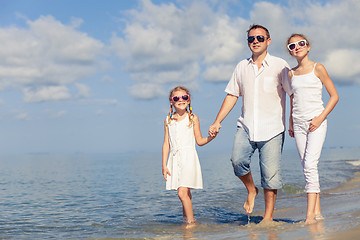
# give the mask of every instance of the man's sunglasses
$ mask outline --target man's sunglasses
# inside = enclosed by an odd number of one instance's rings
[[[290,51],[291,51],[295,50],[296,46],[297,45],[302,48],[306,46],[307,45],[307,41],[305,40],[299,40],[301,41],[296,41],[298,42],[288,44],[287,46],[289,50]]]
[[[175,103],[176,102],[180,100],[181,97],[184,101],[185,101],[189,100],[189,96],[187,93],[186,95],[180,96],[173,96],[172,99]]]
[[[256,36],[249,36],[247,40],[249,44],[250,43],[253,43],[255,39],[255,38],[260,42],[264,42],[265,41],[265,37],[261,35],[257,35],[259,36],[254,37]]]

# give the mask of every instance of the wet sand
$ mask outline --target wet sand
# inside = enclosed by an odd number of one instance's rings
[[[325,220],[321,220],[314,224],[310,225],[304,225],[304,221],[306,213],[306,202],[299,203],[298,199],[294,199],[294,207],[280,209],[275,212],[276,219],[280,221],[283,219],[294,219],[294,226],[300,227],[298,233],[287,239],[309,239],[306,237],[306,232],[301,232],[301,228],[307,229],[311,239],[329,239],[333,240],[338,239],[344,240],[349,239],[359,239],[360,233],[360,173],[356,172],[350,180],[341,184],[336,188],[324,191],[320,195],[321,200],[322,213]],[[285,233],[279,234],[283,236],[286,234],[286,230]],[[279,239],[285,239],[284,237],[280,237]]]

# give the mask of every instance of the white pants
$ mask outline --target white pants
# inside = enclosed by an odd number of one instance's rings
[[[307,193],[319,193],[320,189],[318,169],[318,164],[323,144],[324,144],[327,128],[327,120],[325,119],[319,127],[314,132],[310,132],[309,130],[310,121],[304,122],[294,122],[294,135],[302,166],[306,184],[305,189]]]

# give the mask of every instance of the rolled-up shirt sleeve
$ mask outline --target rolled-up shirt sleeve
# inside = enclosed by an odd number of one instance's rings
[[[225,90],[225,92],[229,94],[237,97],[242,96],[241,82],[240,73],[239,75],[240,69],[240,62],[236,67],[228,84]]]

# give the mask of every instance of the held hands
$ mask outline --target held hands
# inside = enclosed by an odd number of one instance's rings
[[[164,179],[167,181],[167,175],[171,176],[171,174],[168,168],[167,167],[163,167],[163,170],[162,171]]]
[[[209,135],[213,138],[215,138],[219,132],[219,131],[221,127],[220,123],[215,123],[209,127]]]

